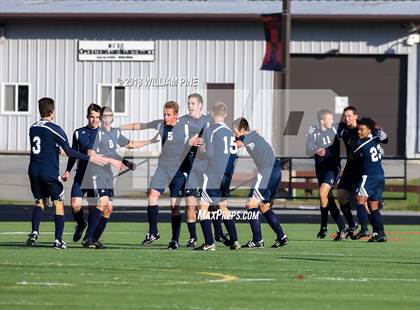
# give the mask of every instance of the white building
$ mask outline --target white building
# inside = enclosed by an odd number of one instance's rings
[[[192,92],[202,93],[206,101],[224,100],[235,117],[243,115],[250,117],[253,126],[270,141],[277,139],[287,145],[304,138],[305,127],[301,126],[298,137],[283,137],[283,132],[273,132],[273,121],[280,121],[279,128],[284,128],[290,111],[312,112],[310,103],[297,103],[284,108],[285,115],[273,115],[273,102],[274,72],[260,70],[265,48],[264,35],[260,14],[281,12],[282,1],[211,0],[205,1],[32,1],[18,1],[2,0],[0,4],[0,91],[1,104],[0,125],[0,152],[24,152],[29,150],[28,128],[38,118],[36,100],[47,95],[57,101],[57,121],[71,137],[72,131],[85,123],[85,111],[89,103],[111,104],[117,113],[116,122],[148,121],[160,117],[162,104],[168,100],[177,100],[184,110],[187,95]],[[292,1],[291,89],[331,89],[357,107],[361,114],[371,116],[387,129],[391,141],[386,150],[388,155],[402,155],[420,158],[420,49],[418,41],[420,18],[420,1]],[[94,46],[130,41],[151,44],[153,60],[132,61],[84,60],[83,41],[95,41]],[[147,78],[156,78],[175,86],[155,86],[145,85]],[[151,133],[130,133],[132,138],[147,138]],[[148,151],[157,151],[158,146],[151,146]],[[224,89],[223,94],[211,90]]]

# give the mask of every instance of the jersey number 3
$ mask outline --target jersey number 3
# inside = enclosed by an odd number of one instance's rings
[[[376,148],[375,147],[371,147],[370,150],[371,158],[372,162],[376,162],[381,159],[381,148],[379,144],[378,144]]]
[[[41,151],[41,140],[39,136],[35,136],[33,139],[33,143],[35,144],[32,148],[32,153],[35,154],[39,154]]]

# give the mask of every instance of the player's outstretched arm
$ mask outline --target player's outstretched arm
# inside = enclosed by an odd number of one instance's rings
[[[96,165],[102,166],[108,164],[110,164],[120,171],[126,168],[122,162],[122,161],[111,158],[105,157],[96,153],[94,150],[90,149],[88,150],[89,160],[89,161]]]
[[[120,130],[137,130],[154,129],[158,129],[159,124],[163,123],[161,119],[157,119],[147,123],[139,123],[141,122],[136,123],[132,123],[124,124],[119,127]]]
[[[145,124],[143,123],[127,123],[129,124],[124,124],[120,126],[120,130],[141,130],[146,129]]]
[[[140,148],[147,145],[152,144],[159,142],[159,134],[156,134],[153,138],[146,140],[142,141],[130,140],[126,147],[130,149],[139,148]]]

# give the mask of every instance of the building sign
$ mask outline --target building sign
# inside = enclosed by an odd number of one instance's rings
[[[154,61],[155,50],[154,49],[154,41],[100,41],[80,40],[78,46],[78,60],[81,61]]]

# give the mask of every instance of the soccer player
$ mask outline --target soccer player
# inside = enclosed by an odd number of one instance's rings
[[[32,215],[32,231],[28,236],[27,245],[34,246],[39,236],[39,229],[42,212],[45,206],[43,201],[50,197],[55,207],[55,240],[52,246],[57,249],[67,249],[66,243],[62,240],[62,236],[64,227],[64,203],[63,205],[64,193],[63,186],[60,181],[59,166],[59,159],[60,147],[70,157],[91,162],[100,165],[109,163],[113,165],[118,169],[122,168],[122,163],[112,159],[100,157],[93,154],[89,156],[80,153],[70,148],[66,135],[60,126],[53,123],[55,108],[54,100],[45,96],[38,101],[38,106],[41,120],[32,125],[29,132],[31,147],[30,163],[28,169],[28,173],[31,186],[31,190],[35,199],[35,204]]]
[[[203,105],[203,99],[201,95],[197,93],[193,93],[188,96],[188,111],[189,113],[180,117],[180,123],[184,127],[186,136],[188,137],[188,145],[186,145],[186,156],[182,163],[180,170],[188,175],[185,192],[186,200],[186,211],[187,225],[190,236],[187,247],[195,248],[197,240],[196,227],[196,218],[197,198],[200,194],[199,189],[203,182],[203,175],[206,170],[207,164],[207,160],[197,153],[198,148],[202,141],[202,135],[204,130],[210,126],[210,117],[201,113]],[[216,221],[216,228],[220,227],[220,222]],[[219,228],[216,232],[217,237],[220,232]]]
[[[73,242],[78,242],[81,238],[83,232],[87,225],[86,221],[85,221],[81,204],[83,196],[87,193],[87,197],[89,208],[89,216],[96,206],[95,194],[92,187],[89,189],[82,189],[81,186],[88,162],[78,159],[76,172],[71,191],[71,203],[72,213],[77,225],[75,227],[75,231],[73,237]],[[73,149],[83,154],[87,154],[92,137],[96,137],[96,133],[99,127],[100,119],[100,111],[101,107],[98,105],[93,103],[88,106],[87,115],[88,123],[86,126],[76,129],[73,134],[72,145],[72,149]],[[75,158],[69,157],[66,170],[61,179],[66,182],[74,165],[77,162]]]
[[[333,114],[329,111],[324,109],[317,112],[317,116],[319,124],[318,126],[312,126],[308,129],[307,136],[306,152],[307,156],[313,156],[315,160],[315,169],[319,187],[319,191],[321,218],[321,225],[320,230],[316,236],[321,239],[326,238],[328,227],[328,210],[339,228],[334,241],[341,241],[345,236],[345,225],[341,218],[340,213],[335,203],[334,197],[332,193],[332,189],[337,181],[341,170],[340,159],[340,146],[336,131],[333,125]]]
[[[381,200],[385,183],[384,171],[381,162],[381,148],[378,136],[373,137],[372,132],[375,128],[375,124],[373,120],[369,118],[363,118],[358,121],[358,131],[359,141],[355,144],[354,154],[361,162],[361,172],[362,176],[358,183],[357,192],[357,208],[365,208],[366,201],[371,215],[374,232],[368,242],[386,242],[387,238],[385,233],[381,214],[379,208],[379,201]]]
[[[167,249],[176,250],[179,248],[179,240],[181,224],[180,206],[180,201],[184,193],[186,177],[186,175],[180,172],[179,168],[185,155],[184,145],[187,143],[188,137],[185,132],[184,126],[181,126],[178,121],[179,105],[174,101],[167,101],[163,107],[163,119],[157,120],[144,124],[139,123],[130,125],[131,129],[140,129],[153,128],[157,130],[162,140],[162,149],[158,159],[158,166],[150,183],[150,187],[148,195],[148,213],[149,231],[140,245],[150,245],[155,241],[160,239],[160,235],[158,231],[158,215],[159,211],[158,202],[161,195],[168,186],[170,191],[172,237]]]
[[[95,192],[98,203],[97,207],[93,210],[92,215],[89,219],[88,228],[86,234],[86,242],[82,245],[87,248],[94,248],[99,249],[104,248],[103,244],[99,241],[113,210],[112,199],[114,197],[113,180],[113,173],[109,164],[103,167],[94,165],[90,165],[87,170],[82,187],[86,187],[92,185]],[[129,149],[139,148],[158,141],[155,137],[151,139],[143,141],[138,141],[130,140],[121,134],[120,129],[112,127],[113,120],[113,110],[106,106],[101,108],[100,113],[101,126],[98,130],[96,136],[90,140],[90,144],[88,148],[88,154],[98,154],[123,161],[128,164],[117,152],[117,147],[125,147]]]
[[[358,113],[356,108],[352,106],[348,106],[343,111],[343,120],[340,122],[337,130],[338,136],[343,142],[346,148],[347,160],[338,185],[338,198],[341,209],[349,225],[349,230],[346,237],[350,237],[352,239],[358,239],[369,236],[368,226],[367,226],[370,216],[364,207],[357,209],[357,216],[361,228],[359,232],[357,232],[358,226],[351,213],[350,200],[354,193],[356,193],[356,186],[361,177],[361,162],[357,160],[353,152],[356,143],[358,139],[358,130],[357,125]],[[388,140],[386,132],[380,129],[375,128],[372,132],[372,136],[378,136],[379,141],[384,144],[388,143]]]
[[[288,238],[284,233],[276,215],[271,208],[276,191],[281,181],[281,171],[280,162],[275,156],[273,150],[267,141],[255,131],[250,131],[249,123],[246,119],[241,117],[235,120],[232,125],[238,147],[245,147],[247,151],[252,158],[258,170],[258,173],[255,180],[255,185],[251,188],[246,205],[248,211],[251,215],[249,220],[253,236],[251,240],[243,247],[251,248],[264,247],[264,242],[262,236],[260,222],[258,216],[260,211],[266,219],[271,228],[275,233],[277,237],[272,246],[274,248],[282,247],[288,244]]]
[[[200,212],[203,217],[200,222],[204,235],[205,243],[195,250],[211,251],[215,250],[214,238],[211,228],[211,220],[207,218],[206,219],[210,205],[218,206],[223,216],[223,221],[229,234],[230,240],[230,249],[235,250],[240,249],[234,220],[229,217],[229,211],[227,205],[228,198],[230,197],[230,185],[237,156],[237,148],[234,135],[224,122],[227,115],[227,106],[223,103],[219,102],[213,106],[212,111],[214,122],[210,127],[204,130],[203,137],[204,144],[201,145],[199,150],[208,160],[207,169],[204,176],[201,193]],[[216,216],[220,215],[216,212]]]

